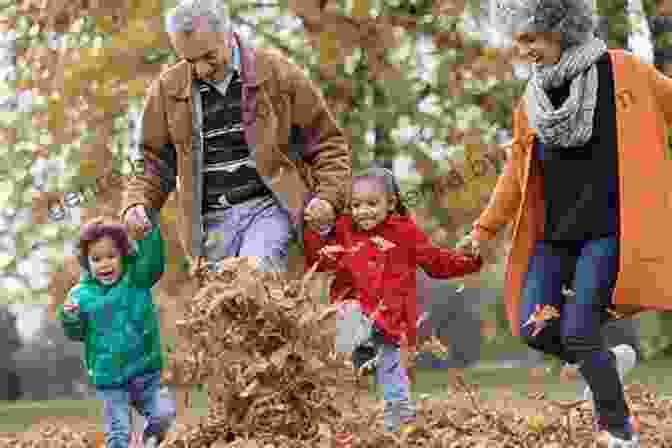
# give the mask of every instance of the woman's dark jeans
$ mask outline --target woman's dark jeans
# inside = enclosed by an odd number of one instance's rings
[[[560,309],[561,318],[553,321],[535,336],[531,336],[532,327],[521,328],[521,334],[527,344],[534,349],[557,356],[568,363],[578,363],[580,371],[593,392],[597,412],[608,428],[622,428],[630,412],[624,398],[623,387],[617,373],[614,355],[602,345],[601,328],[608,316],[605,308],[610,304],[619,266],[618,237],[615,236],[578,243],[551,244],[546,242],[538,242],[531,260],[523,293],[523,305],[520,325],[526,322],[536,305],[554,305]],[[565,297],[562,293],[563,284],[576,292],[575,297]]]

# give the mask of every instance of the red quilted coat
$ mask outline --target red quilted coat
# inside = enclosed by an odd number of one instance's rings
[[[390,214],[386,220],[369,231],[355,230],[351,215],[343,215],[337,219],[334,231],[324,240],[318,233],[306,230],[304,234],[306,265],[308,270],[319,260],[318,271],[334,271],[336,275],[331,287],[330,298],[332,303],[347,299],[358,300],[366,314],[371,316],[390,341],[398,342],[405,332],[409,346],[416,346],[416,325],[418,314],[416,303],[416,267],[421,267],[431,277],[444,279],[462,276],[479,271],[483,263],[480,257],[466,256],[452,250],[434,246],[424,232],[419,228],[411,217]],[[320,256],[320,250],[327,245],[341,245],[347,250],[332,260]]]

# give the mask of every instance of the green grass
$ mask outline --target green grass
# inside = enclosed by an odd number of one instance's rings
[[[20,432],[25,431],[32,422],[45,418],[59,416],[80,417],[102,421],[103,415],[102,403],[97,400],[65,400],[31,401],[24,401],[12,402],[0,401],[0,432]]]
[[[96,400],[53,400],[37,402],[0,402],[0,432],[18,432],[25,431],[31,423],[45,417],[62,416],[71,416],[97,420],[102,422],[102,404]],[[496,370],[476,369],[465,370],[465,380],[470,384],[478,385],[483,401],[501,397],[502,388],[511,391],[514,397],[526,397],[530,390],[527,382],[529,375],[529,369],[500,369]],[[627,377],[626,383],[640,382],[646,384],[654,385],[659,394],[663,396],[672,396],[672,377],[669,373],[672,366],[672,359],[648,361],[636,367]],[[417,383],[414,392],[416,398],[421,394],[428,394],[439,399],[447,395],[448,375],[446,370],[435,370],[421,370],[417,372]],[[544,389],[548,398],[558,400],[571,400],[576,398],[577,387],[575,383],[562,383],[557,374],[550,374],[544,381]],[[206,415],[207,398],[206,393],[194,390],[193,399],[194,412],[201,415]],[[369,390],[374,397],[382,398],[382,391],[371,381]]]

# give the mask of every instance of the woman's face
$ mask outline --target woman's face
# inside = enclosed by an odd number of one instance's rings
[[[112,239],[108,237],[105,237],[92,243],[89,247],[89,252],[88,256],[92,274],[102,283],[106,285],[114,284],[121,277],[122,269],[121,256]]]
[[[522,59],[529,63],[543,65],[555,65],[559,60],[562,54],[560,40],[558,34],[543,33],[518,33],[514,35],[513,43]]]

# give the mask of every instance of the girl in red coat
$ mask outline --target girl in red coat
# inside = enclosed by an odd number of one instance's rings
[[[415,416],[415,408],[410,396],[408,375],[401,362],[399,345],[402,337],[406,338],[409,353],[415,353],[418,312],[416,304],[416,268],[421,266],[431,277],[447,279],[477,272],[483,264],[479,255],[465,255],[449,249],[435,247],[410,216],[400,197],[399,187],[391,172],[383,168],[373,168],[353,178],[351,215],[341,215],[332,227],[319,232],[307,229],[304,234],[305,251],[307,267],[312,267],[317,261],[319,271],[332,271],[336,273],[330,295],[331,302],[343,304],[342,310],[352,318],[356,315],[364,325],[348,329],[346,337],[352,337],[353,365],[359,370],[375,367],[377,382],[382,385],[385,404],[384,422],[387,431],[411,430]],[[337,331],[337,341],[345,335]]]

